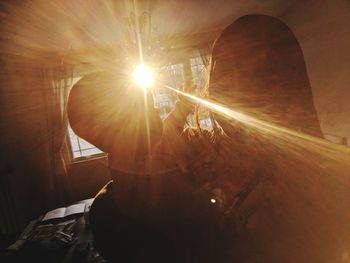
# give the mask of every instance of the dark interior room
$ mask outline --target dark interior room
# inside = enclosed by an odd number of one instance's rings
[[[223,262],[256,263],[261,262],[350,263],[350,0],[345,0],[218,0],[162,0],[1,0],[0,8],[0,262]]]

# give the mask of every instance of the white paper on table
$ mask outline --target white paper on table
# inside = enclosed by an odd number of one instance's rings
[[[81,204],[77,204],[66,207],[58,208],[48,212],[44,217],[41,221],[45,221],[51,219],[63,218],[64,217],[75,214],[84,213],[85,205],[84,203],[79,203]]]

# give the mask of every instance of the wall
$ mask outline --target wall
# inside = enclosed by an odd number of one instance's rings
[[[319,115],[323,132],[345,137],[350,140],[350,64],[350,1],[333,0],[335,1],[302,1],[286,13],[283,18],[295,33],[302,47],[306,62],[310,80],[313,90],[315,105]]]
[[[9,193],[12,194],[14,214],[18,215],[19,225],[23,227],[30,220],[38,216],[49,207],[49,199],[44,197],[49,197],[52,190],[49,181],[49,175],[51,167],[50,157],[50,137],[48,131],[48,111],[44,93],[45,87],[41,77],[41,69],[30,63],[18,57],[17,57],[2,63],[1,88],[1,127],[0,131],[1,151],[1,163],[7,167],[8,185]]]

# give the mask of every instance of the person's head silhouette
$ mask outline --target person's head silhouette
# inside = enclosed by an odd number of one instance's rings
[[[230,106],[239,111],[266,121],[322,138],[321,129],[313,101],[312,92],[301,47],[293,33],[285,23],[278,19],[267,15],[248,15],[240,18],[226,28],[214,44],[212,58],[212,69],[210,79],[210,93],[212,98]]]
[[[110,155],[119,160],[117,169],[124,170],[132,170],[137,168],[134,164],[143,162],[148,156],[153,147],[157,144],[161,137],[162,131],[162,123],[158,113],[154,108],[153,98],[149,91],[146,95],[143,90],[135,86],[128,75],[118,72],[113,73],[107,72],[97,72],[83,77],[75,84],[70,92],[67,107],[68,116],[71,127],[78,136],[86,140]]]

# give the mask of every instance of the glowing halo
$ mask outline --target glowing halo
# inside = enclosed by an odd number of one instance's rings
[[[134,69],[133,74],[132,76],[134,81],[137,85],[138,87],[143,88],[148,88],[153,84],[154,80],[154,72],[148,67],[144,65],[139,65]]]

